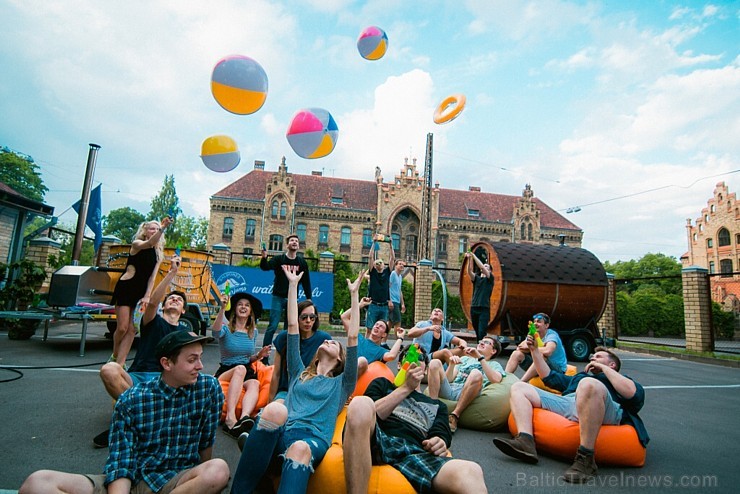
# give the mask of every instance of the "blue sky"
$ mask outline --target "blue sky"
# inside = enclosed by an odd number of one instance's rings
[[[628,260],[654,251],[677,257],[687,250],[685,220],[697,218],[718,181],[725,180],[731,191],[740,192],[740,2],[650,1],[559,1],[429,0],[424,2],[325,0],[279,1],[162,1],[62,0],[54,2],[0,0],[0,116],[0,144],[32,156],[40,164],[48,192],[45,201],[61,213],[80,197],[89,142],[101,145],[94,183],[103,183],[104,212],[127,205],[146,213],[166,174],[173,174],[185,214],[208,216],[208,197],[252,169],[255,160],[264,160],[268,170],[275,170],[283,155],[292,173],[322,170],[326,175],[372,180],[376,165],[390,181],[406,159],[415,157],[423,170],[426,133],[434,133],[434,180],[446,189],[479,186],[485,191],[519,196],[528,182],[536,195],[584,230],[584,246],[604,261]],[[210,75],[216,61],[229,54],[243,54],[258,60],[269,76],[269,92],[265,105],[253,115],[239,116],[223,111],[210,94]],[[340,127],[338,145],[329,156],[315,160],[300,159],[291,149],[284,135],[295,111],[309,106],[329,109]],[[234,171],[220,175],[205,168],[199,157],[201,141],[214,134],[226,134],[238,141],[242,162]],[[387,32],[390,48],[382,59],[372,62],[360,58],[355,42],[363,27],[377,25]],[[431,117],[439,101],[453,93],[465,93],[468,103],[459,118],[445,125],[435,125]],[[61,221],[76,222],[74,212],[64,213]],[[581,205],[578,213],[564,212]]]

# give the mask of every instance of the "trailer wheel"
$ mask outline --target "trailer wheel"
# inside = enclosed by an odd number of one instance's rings
[[[572,361],[578,361],[583,362],[587,361],[589,356],[593,352],[594,344],[587,336],[580,334],[576,334],[569,339],[566,346],[567,353]]]

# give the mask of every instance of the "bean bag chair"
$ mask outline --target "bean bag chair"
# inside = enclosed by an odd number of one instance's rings
[[[369,364],[366,372],[357,380],[356,387],[351,397],[363,395],[369,384],[375,379],[379,377],[384,377],[393,382],[395,375],[385,363],[377,361]]]
[[[307,490],[308,494],[346,494],[342,440],[342,435],[346,418],[347,408],[345,407],[337,418],[332,444],[323,459],[310,478]],[[400,494],[412,494],[416,492],[411,485],[401,473],[390,465],[380,465],[372,467],[367,493]],[[385,364],[380,364],[387,368]]]
[[[559,395],[562,393],[557,390],[547,387],[539,376],[536,376],[530,379],[529,383],[536,387],[550,392]],[[571,376],[577,374],[577,368],[573,365],[568,364],[566,370],[565,375]]]
[[[533,409],[533,431],[538,452],[543,452],[570,461],[574,459],[580,441],[579,434],[579,424],[547,410],[537,408]],[[598,465],[641,467],[645,464],[646,450],[641,444],[634,428],[629,425],[602,425],[595,446],[595,460]],[[518,431],[512,414],[508,421],[509,429],[512,435],[516,435]]]
[[[511,387],[519,379],[513,374],[507,374],[500,383],[491,383],[484,387],[481,393],[463,412],[459,419],[458,426],[468,429],[490,432],[504,429],[510,412],[509,396]],[[448,412],[452,412],[456,406],[458,402],[439,398],[448,406]],[[428,388],[423,392],[429,395]]]
[[[260,360],[252,364],[257,373],[260,384],[259,395],[255,409],[252,415],[254,417],[262,408],[268,404],[269,398],[269,391],[274,365],[266,366]],[[241,403],[245,392],[242,388],[236,407],[236,416],[240,418],[241,410]],[[227,395],[230,383],[227,381],[219,381],[225,397]],[[224,401],[220,420],[223,422],[226,416],[226,404]]]

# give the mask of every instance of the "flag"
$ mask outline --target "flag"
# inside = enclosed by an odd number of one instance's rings
[[[102,232],[102,209],[101,188],[102,184],[100,184],[90,192],[89,204],[88,205],[87,216],[85,222],[87,226],[93,231],[95,236],[94,243],[94,249],[96,253],[102,242],[103,233]],[[71,206],[79,215],[80,200]]]

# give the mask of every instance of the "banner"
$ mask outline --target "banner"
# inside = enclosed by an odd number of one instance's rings
[[[102,212],[101,183],[90,192],[87,214],[85,221],[85,223],[93,232],[95,236],[94,241],[94,251],[97,252],[102,242],[103,233],[102,230]],[[80,201],[78,201],[71,206],[79,215]]]
[[[214,264],[212,268],[213,278],[223,294],[227,280],[229,282],[232,295],[239,292],[245,292],[254,296],[262,302],[264,310],[270,310],[274,277],[274,271],[264,271],[259,268],[242,267]],[[312,290],[311,298],[319,312],[330,312],[333,308],[333,289],[334,277],[333,273],[327,273],[310,271],[310,278]],[[301,285],[299,283],[298,288],[299,301],[306,298]]]

